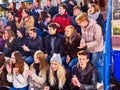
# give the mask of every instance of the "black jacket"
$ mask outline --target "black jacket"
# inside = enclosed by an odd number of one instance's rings
[[[25,51],[23,50],[22,46],[24,45],[28,46],[26,45],[28,44],[27,37],[19,38],[18,36],[15,41],[14,51],[18,51],[24,56],[26,56],[27,55]]]
[[[33,56],[36,51],[39,50],[43,50],[43,42],[41,37],[38,36],[34,39],[28,38],[28,47],[30,50],[31,51],[27,52],[27,56]]]
[[[17,28],[15,19],[11,21],[9,21],[7,22],[7,26],[10,26],[13,31],[16,36],[17,34],[17,30],[16,32]]]
[[[88,63],[86,68],[83,70],[81,70],[81,68],[79,66],[75,65],[72,70],[72,74],[77,76],[77,79],[78,77],[80,84],[81,82],[81,87],[79,88],[80,87],[75,87],[71,90],[96,90],[96,85],[97,79],[96,70],[94,66],[90,63]]]
[[[60,77],[57,77],[57,72],[54,73],[54,76],[56,80],[56,84],[54,86],[50,86],[49,80],[48,76],[49,78],[49,74],[48,72],[47,79],[47,86],[51,87],[50,88],[50,90],[70,90],[70,86],[69,88],[71,78],[70,74],[68,70],[66,70],[66,81],[63,87],[63,89],[59,89],[58,84],[58,78]]]
[[[55,38],[56,37],[54,44],[54,49],[55,53],[60,53],[62,57],[64,50],[64,44],[65,40],[63,36],[59,34],[56,34]],[[51,47],[51,35],[49,35],[45,37],[45,51],[44,52],[48,54],[49,56],[52,48]]]
[[[65,3],[67,7],[67,11],[70,16],[74,15],[73,14],[73,8],[76,4],[77,6],[77,4],[76,0],[66,0],[62,3]],[[72,5],[69,3],[70,1],[74,3],[74,5]]]
[[[55,9],[54,6],[49,6],[51,7],[45,6],[44,7],[44,11],[48,12],[52,18],[55,14],[55,11],[54,13]]]
[[[97,19],[96,18],[97,24],[101,26],[103,35],[105,34],[104,27],[104,18],[102,14],[100,13]]]
[[[80,32],[80,36],[82,34],[81,29],[81,27],[77,24],[75,20],[76,16],[72,16],[70,21],[71,25],[73,25],[75,29],[76,29],[79,34]]]

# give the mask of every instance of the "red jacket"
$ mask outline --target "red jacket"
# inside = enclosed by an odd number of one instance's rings
[[[66,13],[62,15],[58,14],[55,16],[54,17],[52,21],[53,22],[58,23],[60,25],[60,29],[59,27],[57,31],[59,33],[62,33],[63,35],[65,27],[69,25],[70,25],[70,16]]]

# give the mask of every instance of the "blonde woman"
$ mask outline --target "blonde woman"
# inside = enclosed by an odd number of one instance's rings
[[[69,90],[70,75],[65,69],[62,65],[61,57],[60,54],[56,54],[54,53],[50,61],[50,69],[48,75],[48,80],[46,81],[48,81],[47,85],[49,85],[45,87],[44,90]]]
[[[79,36],[76,30],[72,25],[68,25],[65,29],[65,51],[64,49],[65,58],[62,58],[62,61],[65,66],[70,70],[73,68],[71,67],[77,63],[77,52],[79,51],[78,47],[80,43],[81,39],[80,34]]]
[[[49,66],[49,65],[46,60],[45,56],[43,52],[39,50],[40,51],[36,51],[34,55],[34,63],[30,66],[30,70],[28,72],[29,77],[30,75],[29,82],[29,90],[32,90],[32,88],[35,90],[43,90],[43,89],[46,84],[46,80],[47,78],[46,77]]]

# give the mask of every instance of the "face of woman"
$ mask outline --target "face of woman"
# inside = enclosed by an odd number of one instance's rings
[[[5,30],[4,35],[5,39],[8,39],[8,32],[6,31]]]
[[[72,33],[70,29],[66,29],[65,32],[65,36],[69,37],[73,34]]]
[[[58,64],[55,62],[51,62],[50,65],[52,71],[57,71],[58,67]]]
[[[16,62],[14,54],[11,55],[11,60],[14,65]]]
[[[39,61],[36,55],[34,55],[34,63],[39,63]]]
[[[89,7],[89,12],[90,14],[94,14],[95,12],[95,11],[94,7],[90,6]]]
[[[89,60],[85,55],[80,55],[79,57],[78,55],[78,60],[80,67],[84,69],[86,67]]]
[[[38,4],[37,0],[33,0],[35,1],[33,3],[36,8],[38,5]]]
[[[26,18],[28,15],[23,9],[22,16],[22,18]]]

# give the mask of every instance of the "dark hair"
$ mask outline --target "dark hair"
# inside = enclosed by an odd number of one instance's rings
[[[4,66],[5,60],[5,56],[1,51],[0,53],[0,68],[1,68],[3,64]]]
[[[79,51],[77,52],[77,56],[81,55],[85,55],[88,59],[89,57],[88,52],[84,50]]]
[[[42,0],[36,0],[36,1],[38,4],[39,5],[41,1]]]
[[[11,2],[13,5],[13,10],[16,10],[16,3],[15,2]]]
[[[30,15],[30,14],[29,10],[25,9],[23,11],[29,15]]]
[[[43,21],[44,22],[46,18],[50,17],[50,14],[49,13],[45,11],[41,11],[40,14],[39,18],[38,19]]]
[[[64,4],[60,4],[59,7],[61,6],[62,7],[67,11],[67,7],[66,4],[62,3]]]
[[[57,29],[58,27],[56,23],[51,23],[47,26],[50,27],[54,28],[52,29]]]
[[[15,12],[10,12],[12,11],[8,12],[9,13],[13,16],[14,16],[15,18],[16,14]]]
[[[48,0],[46,1],[52,2],[52,0]]]

